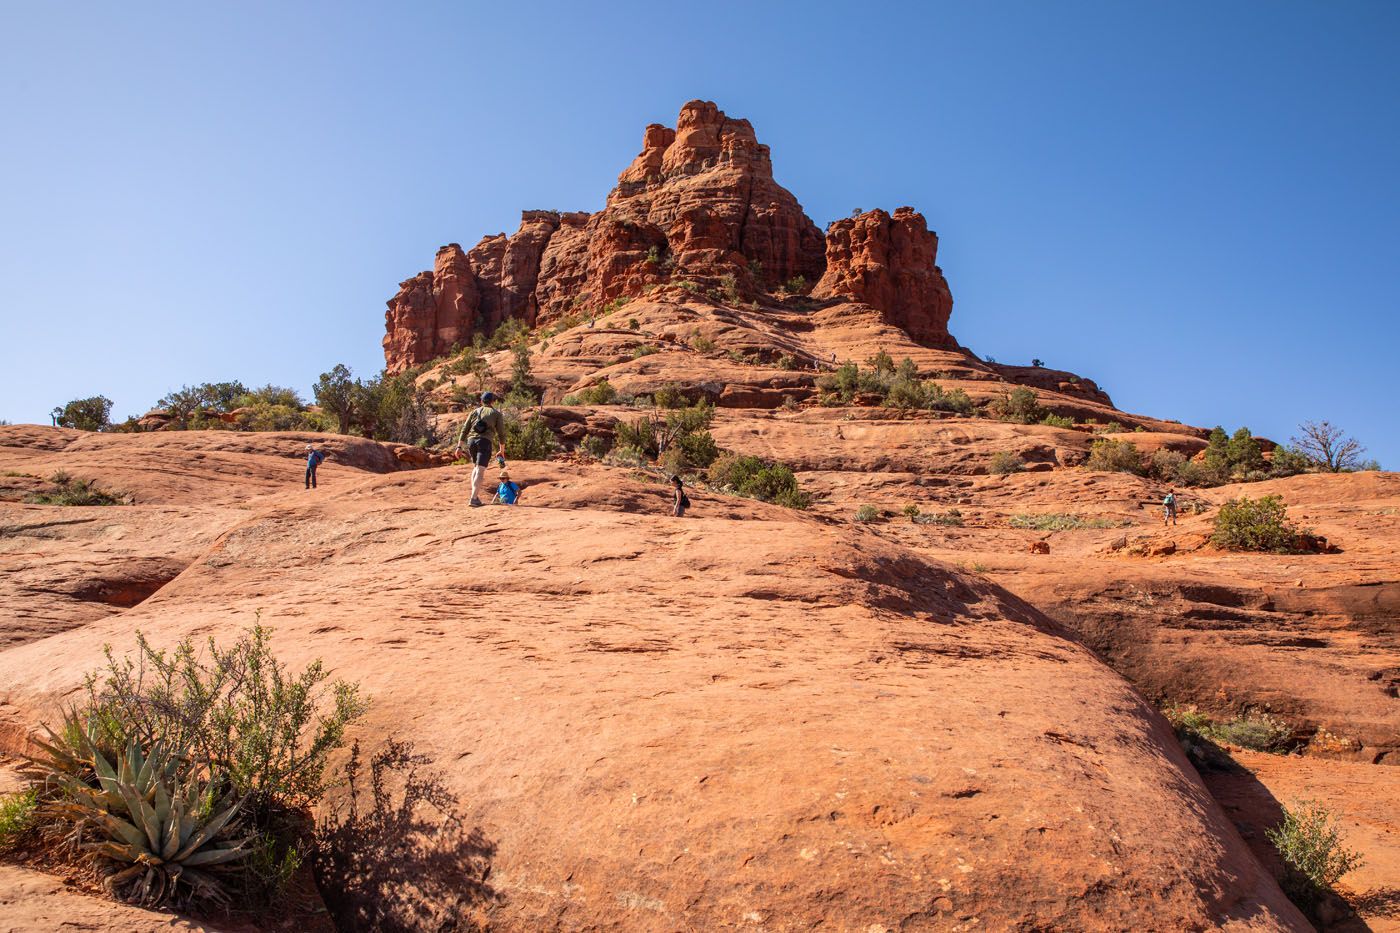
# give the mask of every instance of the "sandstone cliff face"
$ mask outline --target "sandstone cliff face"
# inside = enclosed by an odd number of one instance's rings
[[[833,226],[836,242],[827,242],[793,195],[774,180],[770,153],[747,120],[730,118],[712,102],[691,101],[680,110],[675,129],[654,123],[645,129],[642,150],[621,174],[602,211],[592,214],[525,211],[516,234],[487,236],[468,252],[448,246],[450,270],[445,271],[442,251],[434,271],[406,280],[388,304],[384,348],[387,369],[398,371],[439,356],[478,333],[488,334],[508,318],[546,325],[574,313],[594,310],[615,298],[637,296],[650,286],[691,281],[707,289],[723,283],[751,300],[797,277],[824,285],[823,295],[867,303],[930,347],[952,346],[945,328],[952,303],[945,280],[933,264],[937,243],[918,214],[903,208],[892,217],[879,211]]]
[[[931,347],[956,347],[946,328],[953,304],[949,286],[936,262],[938,241],[936,234],[928,230],[924,217],[910,207],[900,207],[892,215],[878,209],[832,223],[826,238],[826,271],[811,294],[820,298],[846,298],[880,309],[888,322],[905,330],[915,340]]]

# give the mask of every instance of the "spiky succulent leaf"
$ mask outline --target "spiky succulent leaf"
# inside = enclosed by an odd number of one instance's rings
[[[233,804],[211,819],[193,835],[180,851],[175,854],[173,861],[184,861],[188,856],[217,835],[233,817],[241,806],[242,800],[237,800]]]
[[[233,848],[206,848],[192,854],[184,859],[181,864],[186,867],[207,866],[227,863],[243,858],[250,854],[250,850],[239,847]]]

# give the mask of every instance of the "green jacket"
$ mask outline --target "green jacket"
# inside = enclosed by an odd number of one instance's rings
[[[470,437],[484,437],[489,440],[493,434],[498,446],[503,449],[506,441],[506,432],[504,418],[499,410],[486,406],[481,406],[461,425],[456,442],[457,447],[463,447],[464,437],[468,436],[468,431],[470,427]]]

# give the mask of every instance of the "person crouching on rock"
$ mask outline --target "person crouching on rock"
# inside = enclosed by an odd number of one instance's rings
[[[325,452],[317,449],[314,444],[306,444],[307,460],[305,479],[305,488],[309,489],[317,487],[317,469],[321,462],[329,455]]]
[[[506,470],[502,469],[498,476],[498,484],[495,499],[505,505],[516,505],[523,487],[511,479]]]
[[[684,491],[682,478],[678,475],[673,475],[672,482],[674,490],[673,509],[673,515],[676,517],[683,517],[690,505],[690,501]]]
[[[504,460],[506,433],[504,419],[500,411],[493,407],[498,397],[488,390],[481,395],[482,405],[473,412],[459,430],[455,450],[457,456],[463,456],[463,438],[467,440],[467,451],[474,466],[471,481],[470,507],[479,507],[483,505],[478,496],[481,480],[492,456],[492,438],[496,440],[498,460],[503,464]]]

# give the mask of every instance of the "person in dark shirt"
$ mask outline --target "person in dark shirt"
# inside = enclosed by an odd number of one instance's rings
[[[674,488],[673,509],[673,515],[676,517],[683,517],[690,505],[690,501],[684,491],[682,478],[678,475],[672,476],[672,483]]]
[[[484,471],[490,462],[494,442],[498,463],[504,467],[506,432],[504,419],[500,411],[493,407],[498,397],[488,390],[481,395],[482,406],[475,410],[463,424],[458,434],[455,449],[457,457],[463,456],[463,440],[467,443],[466,450],[474,466],[471,478],[470,507],[480,507],[479,490]]]

